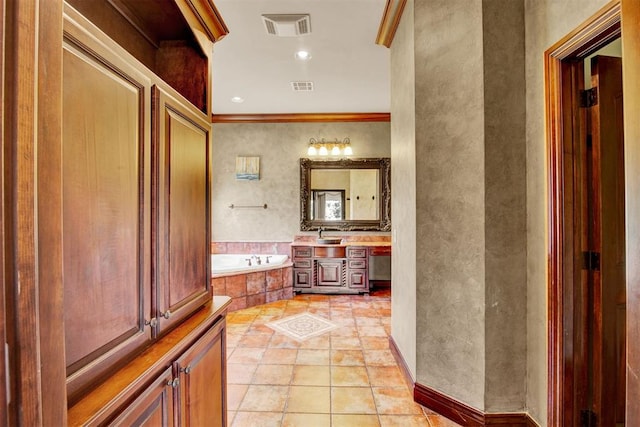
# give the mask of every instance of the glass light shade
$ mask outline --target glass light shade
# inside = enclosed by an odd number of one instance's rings
[[[308,148],[307,154],[311,156],[313,156],[317,154],[317,152],[316,148],[312,145],[311,144]]]
[[[337,146],[333,146],[332,151],[331,149],[331,154],[335,156],[340,155],[340,148]]]
[[[321,146],[319,150],[319,154],[324,156],[328,155],[328,151],[326,147],[325,146]]]
[[[344,149],[344,155],[346,155],[348,156],[353,154],[352,149],[350,145],[347,145]]]

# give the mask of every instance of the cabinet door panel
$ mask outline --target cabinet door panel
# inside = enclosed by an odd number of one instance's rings
[[[317,286],[344,286],[346,281],[345,272],[345,261],[341,259],[333,260],[317,260]]]
[[[89,47],[65,36],[63,59],[63,227],[65,351],[67,363],[69,401],[73,402],[78,389],[87,386],[120,358],[144,346],[151,337],[150,328],[144,328],[145,317],[150,315],[150,170],[150,156],[144,157],[149,148],[149,115],[144,111],[145,97],[149,97],[150,85],[148,79],[91,39],[87,39]]]
[[[142,392],[142,394],[119,415],[110,425],[126,427],[161,427],[172,426],[174,422],[174,390],[171,384],[173,380],[172,367],[166,369],[162,375]]]
[[[349,287],[359,289],[366,289],[368,286],[367,274],[366,270],[350,270],[348,279]]]
[[[294,287],[308,288],[312,287],[312,276],[310,269],[299,270],[301,269],[294,269]]]
[[[158,286],[157,307],[160,330],[165,330],[206,302],[210,297],[209,215],[210,139],[210,122],[193,107],[170,96],[155,85],[153,91],[153,113],[157,155],[155,164],[158,180],[154,192],[159,200],[157,216],[159,227],[155,246],[159,254],[155,268],[158,275]]]
[[[225,322],[223,318],[176,361],[175,368],[179,374],[180,384],[180,412],[179,417],[181,427],[194,426],[192,427],[205,426],[218,427],[226,426],[226,387]]]

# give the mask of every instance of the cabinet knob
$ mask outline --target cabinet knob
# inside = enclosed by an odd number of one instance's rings
[[[171,314],[170,310],[168,310],[163,313],[161,313],[161,316],[165,318],[165,319],[169,319],[171,315]]]
[[[190,365],[186,367],[180,369],[180,371],[188,375],[191,371],[191,369],[192,369]]]
[[[168,386],[173,388],[177,388],[179,385],[179,379],[177,378],[172,379],[174,380],[168,380],[166,384]]]
[[[157,325],[157,317],[156,319],[155,317],[150,320],[145,320],[144,325],[146,326],[150,326],[153,328],[155,328]]]

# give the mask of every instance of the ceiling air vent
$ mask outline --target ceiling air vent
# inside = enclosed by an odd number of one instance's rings
[[[309,81],[295,81],[291,83],[294,92],[305,92],[313,91],[313,82]]]
[[[284,37],[293,37],[308,34],[311,32],[310,27],[310,15],[306,14],[263,14],[262,17],[267,33],[273,35]]]

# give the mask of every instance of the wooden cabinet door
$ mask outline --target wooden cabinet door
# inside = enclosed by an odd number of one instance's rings
[[[348,277],[348,282],[349,288],[353,289],[368,290],[368,286],[367,271],[365,270],[349,270]]]
[[[221,319],[176,361],[174,367],[179,379],[179,395],[180,407],[178,417],[181,427],[194,426],[222,427],[226,425],[226,355],[225,320]]]
[[[294,269],[294,281],[293,286],[299,288],[312,288],[312,274],[310,269]]]
[[[342,259],[320,259],[316,261],[317,263],[317,286],[323,287],[328,286],[337,287],[344,286],[346,281],[346,277],[345,261]]]
[[[167,427],[174,425],[174,384],[177,388],[178,382],[174,382],[173,371],[171,366],[164,371],[162,375],[142,392],[139,397],[122,412],[110,425],[126,427]]]
[[[88,25],[82,28],[77,25],[84,19],[78,15],[72,20],[65,16],[63,51],[63,189],[62,223],[63,255],[65,346],[69,403],[76,401],[81,390],[89,387],[119,360],[144,346],[151,338],[151,328],[144,326],[151,312],[150,245],[150,118],[147,106],[150,98],[150,80],[108,47],[108,42]]]
[[[153,258],[157,292],[155,300],[160,332],[175,324],[210,299],[210,253],[209,249],[210,235],[210,122],[207,117],[185,101],[170,95],[164,90],[154,85],[153,90],[154,171],[155,183],[153,191],[155,211],[153,221],[158,226],[153,245],[156,251]]]

